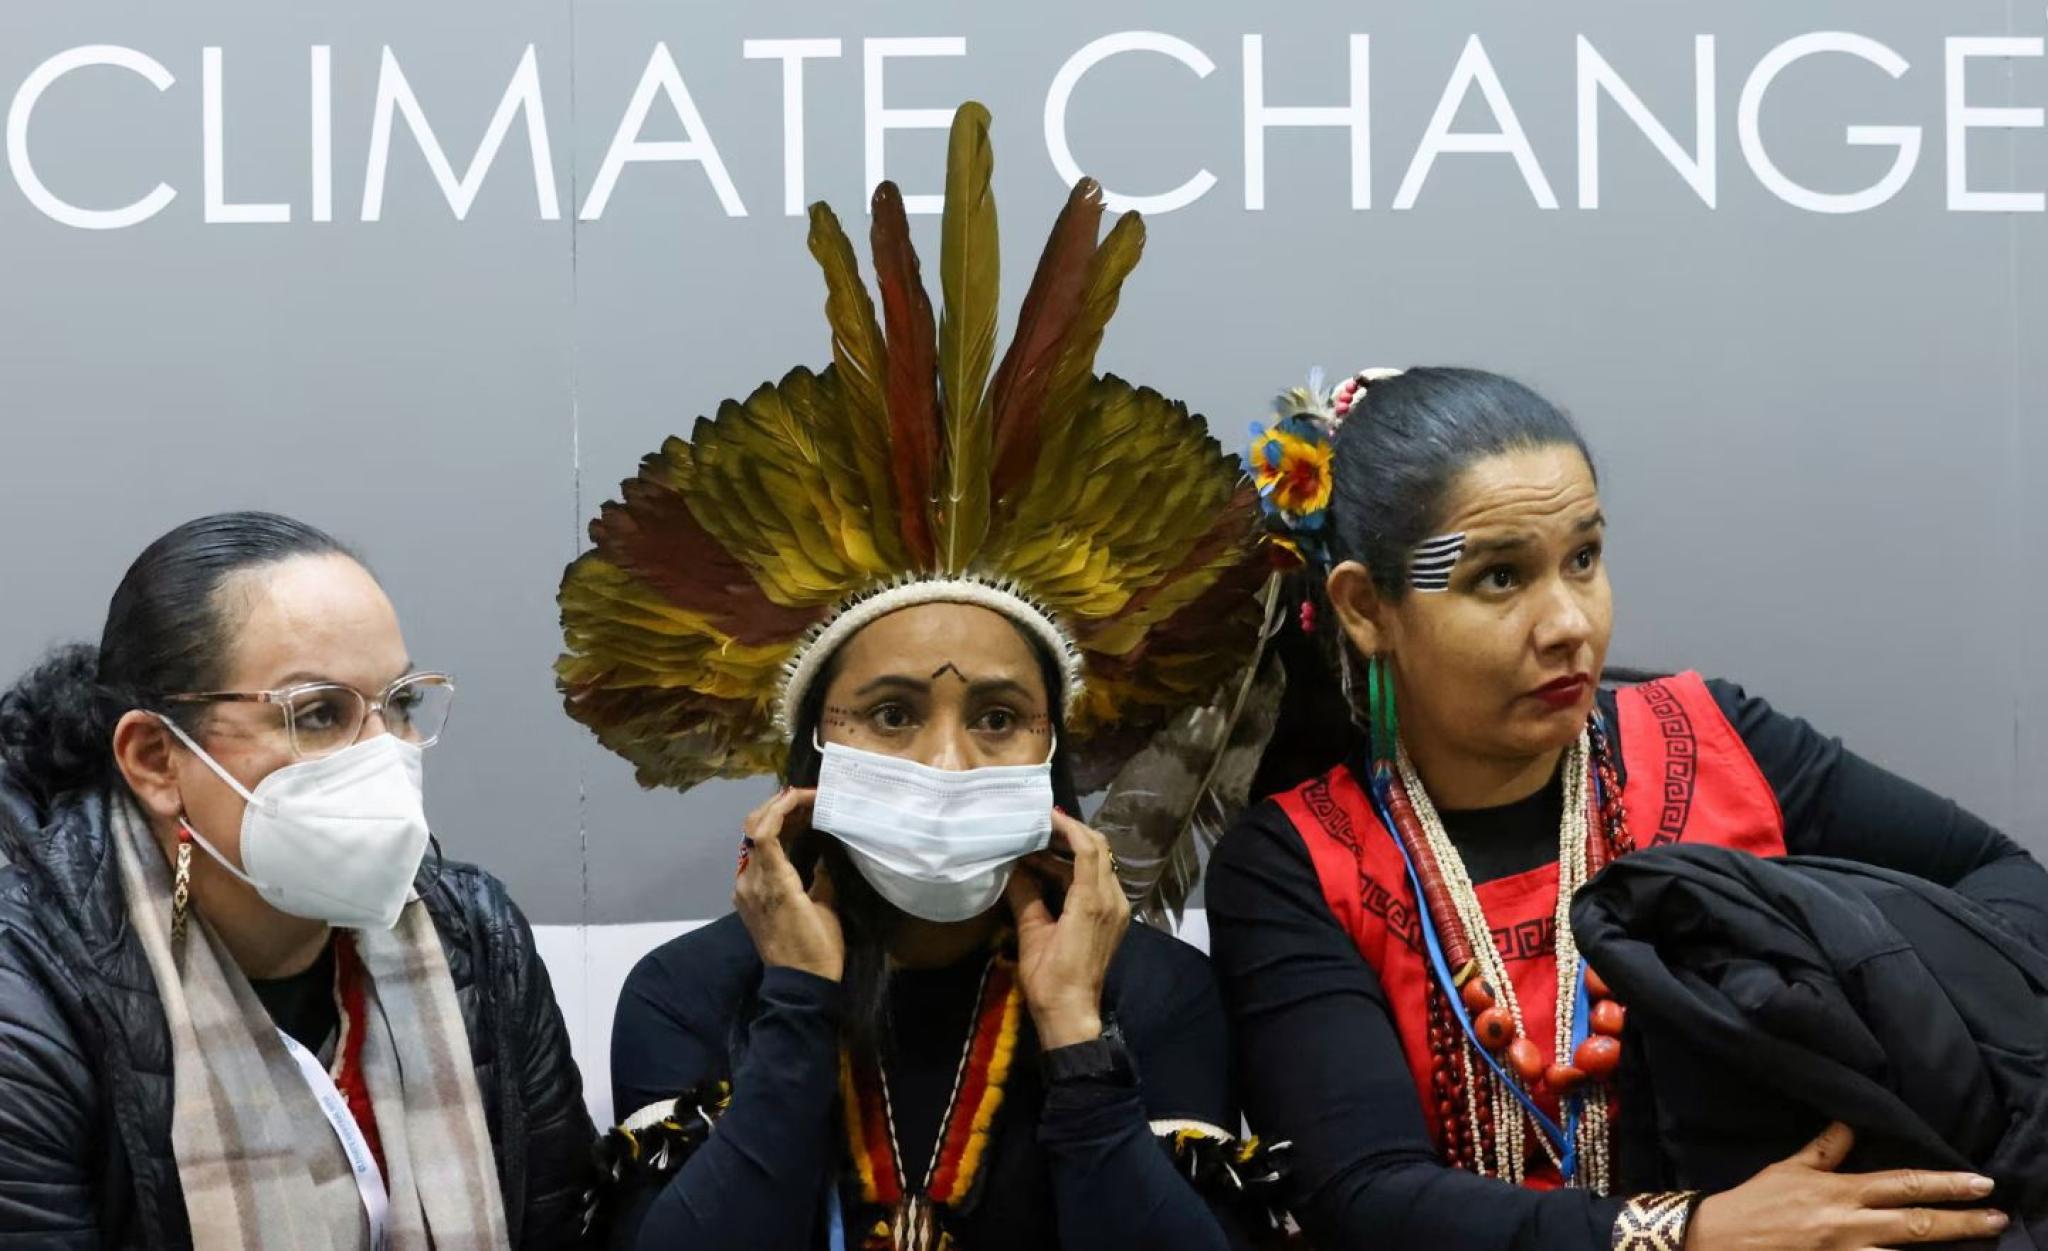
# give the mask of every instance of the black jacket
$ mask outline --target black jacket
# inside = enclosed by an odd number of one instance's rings
[[[0,871],[0,1248],[183,1250],[193,1246],[171,1146],[172,1062],[164,1010],[139,940],[129,928],[102,794],[75,796],[44,809],[28,790],[0,769],[0,856],[13,862]],[[422,874],[420,889],[445,950],[469,1038],[514,1248],[577,1247],[592,1131],[561,1016],[527,923],[498,881],[472,866],[451,863]]]
[[[1982,1172],[1997,1181],[1995,1198],[2041,1246],[2048,1246],[2048,958],[1989,910],[1949,889],[1892,870],[1815,856],[1762,860],[1717,848],[1678,846],[1651,850],[1614,863],[1576,898],[1571,917],[1582,951],[1628,1008],[1620,1149],[1625,1189],[1727,1188],[1798,1149],[1831,1119],[1846,1122],[1859,1133],[1849,1170],[1903,1167]]]

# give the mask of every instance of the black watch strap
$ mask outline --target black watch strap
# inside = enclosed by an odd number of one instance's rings
[[[1136,1081],[1135,1069],[1119,1027],[1111,1021],[1099,1037],[1087,1041],[1049,1049],[1040,1054],[1041,1072],[1048,1086],[1067,1082],[1094,1081],[1133,1086]]]

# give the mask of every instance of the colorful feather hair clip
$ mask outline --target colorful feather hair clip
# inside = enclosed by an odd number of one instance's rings
[[[590,525],[591,549],[568,567],[558,594],[566,647],[555,668],[568,713],[634,765],[642,785],[686,788],[706,779],[782,772],[795,716],[830,653],[864,622],[910,604],[940,600],[984,604],[1022,624],[1054,657],[1069,688],[1063,741],[1081,777],[1106,781],[1186,708],[1237,701],[1263,638],[1265,565],[1259,553],[1257,494],[1241,466],[1178,401],[1095,370],[1096,351],[1145,240],[1142,220],[1127,212],[1103,235],[1104,196],[1092,179],[1077,182],[1051,230],[1006,351],[998,352],[998,243],[988,111],[970,103],[955,114],[948,152],[936,302],[927,292],[898,188],[883,182],[872,201],[873,296],[838,217],[823,203],[811,207],[809,246],[824,272],[831,364],[793,370],[664,442]]]
[[[1326,387],[1323,369],[1312,368],[1306,387],[1289,388],[1273,401],[1274,421],[1252,423],[1249,463],[1276,563],[1285,569],[1305,565],[1326,569],[1333,561],[1328,539],[1328,510],[1334,490],[1335,446],[1339,428],[1358,406],[1372,382],[1399,375],[1403,370],[1377,367],[1359,371],[1333,387]]]

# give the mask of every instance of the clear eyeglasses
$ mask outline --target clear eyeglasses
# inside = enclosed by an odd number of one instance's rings
[[[167,702],[178,704],[257,703],[275,707],[294,758],[313,759],[333,754],[358,742],[372,712],[379,715],[390,733],[422,748],[436,744],[445,728],[456,689],[447,674],[424,672],[399,677],[374,699],[351,687],[330,683],[309,683],[276,690],[248,692],[199,692],[168,696]]]

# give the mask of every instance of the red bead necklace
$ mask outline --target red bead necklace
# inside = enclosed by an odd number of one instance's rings
[[[1572,1047],[1570,1015],[1577,1001],[1579,961],[1566,914],[1570,890],[1634,848],[1606,736],[1596,723],[1566,759],[1567,804],[1560,834],[1557,1040],[1552,1055],[1524,1032],[1501,959],[1464,868],[1404,755],[1382,781],[1385,810],[1410,862],[1449,970],[1457,1003],[1434,977],[1427,990],[1428,1043],[1432,1057],[1428,1113],[1446,1162],[1466,1170],[1522,1181],[1529,1135],[1562,1168],[1557,1146],[1529,1120],[1522,1102],[1503,1080],[1515,1082],[1528,1097],[1546,1085],[1561,1103],[1578,1098],[1576,1181],[1603,1193],[1612,1174],[1608,1083],[1619,1062],[1626,1011],[1590,966],[1583,973],[1589,1004],[1586,1036]],[[1474,1038],[1499,1066],[1477,1059],[1467,1040],[1466,1021]],[[1588,817],[1581,834],[1574,810]]]

